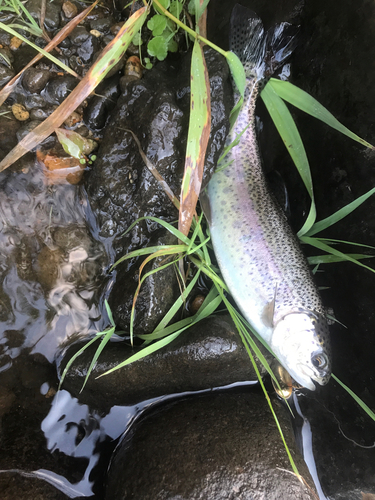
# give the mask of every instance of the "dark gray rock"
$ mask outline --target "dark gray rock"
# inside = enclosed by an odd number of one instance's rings
[[[50,78],[51,74],[48,70],[39,69],[33,68],[28,68],[25,72],[23,76],[22,83],[25,89],[31,93],[38,93],[42,91],[46,85]]]
[[[100,33],[107,34],[110,32],[110,27],[114,24],[114,20],[112,16],[108,16],[108,17],[101,18],[94,20],[91,21],[90,24],[91,29],[94,30],[94,29],[100,32]]]
[[[124,367],[107,376],[97,379],[96,377],[138,352],[139,348],[133,348],[123,343],[110,343],[103,351],[82,393],[79,395],[88,368],[96,350],[96,346],[88,348],[73,364],[66,376],[63,388],[93,408],[107,409],[114,405],[132,405],[148,399],[160,397],[165,395],[213,388],[243,381],[253,381],[257,380],[252,364],[234,325],[228,316],[218,316],[204,320],[193,326],[168,345],[149,356]],[[61,373],[68,361],[83,344],[71,346],[65,354],[59,369]],[[261,373],[265,373],[263,367],[258,363]],[[269,361],[271,355],[264,353]]]
[[[4,86],[7,83],[12,79],[15,74],[15,72],[14,70],[9,68],[3,64],[0,64],[0,87]]]
[[[19,128],[16,135],[17,135],[18,142],[19,142],[31,131],[38,126],[41,122],[42,121],[36,120],[30,120],[23,125]]]
[[[77,26],[71,33],[69,36],[71,42],[75,45],[79,46],[84,42],[90,37],[90,35],[86,28],[83,26]]]
[[[0,129],[1,145],[1,149],[8,152],[17,145],[18,141],[16,134],[21,126],[21,122],[17,121],[11,113],[7,113],[7,115],[0,115]],[[6,111],[3,106],[0,111]]]
[[[119,75],[115,75],[109,79],[107,79],[98,86],[96,90],[96,95],[90,99],[88,105],[84,110],[84,120],[87,126],[95,130],[103,128],[108,117],[108,113],[115,107],[119,92],[118,83],[119,79]]]
[[[27,110],[38,109],[46,107],[48,105],[42,96],[38,95],[30,95],[26,96],[24,101],[24,105]]]
[[[312,500],[316,498],[312,481],[303,459],[296,448],[287,410],[281,407],[278,401],[273,401],[284,436],[299,471],[310,487],[310,492],[290,471],[291,467],[283,444],[264,395],[249,391],[238,393],[225,392],[188,398],[162,407],[146,415],[134,424],[117,448],[111,462],[105,499],[128,500],[133,499],[156,500]]]
[[[55,0],[51,2],[46,2],[46,11],[44,23],[48,30],[54,30],[58,28],[60,24],[61,2]],[[38,21],[40,21],[40,14],[41,4],[40,0],[29,0],[27,6],[29,13]]]
[[[99,43],[98,39],[94,36],[90,34],[88,38],[82,43],[78,49],[78,55],[83,62],[83,63],[87,64],[91,62],[95,53],[98,49],[99,47]]]
[[[143,150],[176,194],[179,194],[185,154],[189,104],[190,58],[186,57],[180,62],[165,62],[158,65],[142,79],[129,84],[113,112],[98,152],[95,167],[85,180],[85,184],[92,211],[97,214],[98,235],[112,244],[117,257],[125,252],[140,245],[146,246],[152,232],[158,228],[156,224],[141,222],[125,237],[121,236],[131,223],[140,217],[150,215],[170,220],[176,219],[176,210],[145,165],[139,154],[138,148],[132,136],[123,129],[131,129],[139,138]],[[223,58],[214,51],[206,50],[206,58],[213,90],[212,99],[213,116],[212,137],[206,157],[206,181],[214,168],[228,131],[228,117],[232,102],[232,92],[228,77],[228,67]]]
[[[175,266],[171,265],[164,269],[159,270],[147,278],[140,290],[135,309],[135,314],[134,327],[138,332],[151,333],[156,327],[180,295],[180,291],[174,267]],[[117,327],[129,334],[130,317],[134,295],[138,285],[139,267],[142,263],[143,257],[130,267],[125,265],[119,266],[118,274],[112,289],[109,301]],[[158,234],[150,240],[150,246],[170,245],[178,243],[176,238],[165,230]],[[162,265],[166,263],[165,256],[157,259],[145,267],[143,274],[157,269]]]
[[[48,103],[55,104],[61,104],[68,96],[78,83],[78,79],[70,75],[66,75],[64,76],[55,78],[49,81],[42,92],[42,96]]]

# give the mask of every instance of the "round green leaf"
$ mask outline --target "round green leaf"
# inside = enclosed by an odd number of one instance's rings
[[[168,9],[170,5],[170,0],[159,0],[159,3],[166,9]],[[162,12],[158,6],[154,3],[153,6],[156,11],[162,14]]]
[[[182,4],[177,0],[173,0],[170,4],[170,8],[169,10],[172,15],[178,19],[183,9]]]
[[[178,50],[178,45],[176,41],[173,38],[169,40],[168,45],[168,50],[171,52],[177,52]]]
[[[165,16],[157,14],[156,14],[148,21],[147,26],[152,32],[153,36],[158,36],[162,34],[165,29],[167,24],[167,20]]]
[[[148,53],[152,56],[157,57],[157,59],[161,61],[165,59],[167,55],[168,51],[168,44],[165,38],[161,36],[157,36],[150,40],[147,47]]]

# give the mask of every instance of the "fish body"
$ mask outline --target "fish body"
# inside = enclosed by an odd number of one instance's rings
[[[236,122],[228,138],[228,145],[242,132],[239,144],[231,149],[225,159],[226,167],[214,174],[201,198],[203,207],[209,221],[212,242],[222,275],[233,297],[244,316],[258,333],[267,343],[285,368],[298,383],[312,390],[316,389],[313,380],[323,385],[329,380],[331,367],[328,327],[323,306],[306,260],[283,212],[269,192],[262,167],[255,129],[255,104],[263,84],[266,71],[266,56],[272,48],[281,62],[290,52],[290,39],[283,44],[283,28],[280,24],[271,33],[266,33],[259,18],[243,7],[236,6],[232,16],[231,48],[240,58],[244,65],[247,79],[244,101]]]

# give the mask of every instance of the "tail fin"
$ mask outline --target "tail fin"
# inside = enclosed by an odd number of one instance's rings
[[[239,58],[244,66],[247,77],[261,79],[269,77],[277,68],[281,66],[294,49],[296,45],[296,35],[299,28],[286,22],[276,25],[266,32],[264,29],[261,19],[252,11],[238,4],[234,8],[231,16],[230,37],[230,50],[234,52]]]

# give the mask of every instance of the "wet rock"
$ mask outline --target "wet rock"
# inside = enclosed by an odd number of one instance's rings
[[[88,105],[84,111],[84,120],[87,126],[95,130],[100,129],[104,126],[109,113],[115,106],[119,94],[118,83],[119,79],[118,75],[115,75],[98,86],[96,90],[97,95],[91,98]]]
[[[44,23],[48,30],[55,30],[59,27],[60,23],[61,4],[58,0],[54,0],[54,1],[46,3],[46,10]],[[27,5],[27,9],[34,19],[40,22],[40,9],[41,7],[40,0],[29,0]]]
[[[18,142],[17,136],[17,132],[21,126],[21,123],[19,122],[13,117],[9,114],[0,116],[0,133],[1,141],[0,145],[2,150],[8,152],[14,147],[15,147]],[[7,116],[11,116],[11,119],[7,118]]]
[[[133,138],[123,129],[131,129],[139,138],[143,150],[175,193],[179,193],[186,146],[186,135],[188,123],[190,67],[190,60],[187,56],[181,63],[165,62],[158,65],[151,72],[147,72],[142,80],[129,83],[113,112],[97,155],[95,168],[87,178],[85,184],[92,210],[96,213],[100,237],[111,240],[118,257],[131,247],[146,245],[150,235],[158,226],[141,222],[128,236],[120,237],[133,221],[142,216],[152,215],[170,220],[176,218],[176,211],[143,162]],[[212,138],[208,148],[206,167],[207,173],[206,180],[214,168],[228,131],[228,117],[232,101],[231,97],[232,93],[228,78],[228,68],[222,57],[207,49],[207,60],[212,86],[212,105],[213,113]]]
[[[24,105],[27,110],[38,109],[46,107],[48,105],[42,96],[38,95],[30,95],[26,96],[24,101]]]
[[[89,33],[84,26],[77,26],[71,33],[69,36],[71,42],[75,45],[79,46],[88,39],[90,35]]]
[[[62,9],[66,18],[69,19],[71,19],[77,15],[78,11],[78,9],[76,5],[72,2],[68,0],[69,1],[64,1],[63,6],[62,4]]]
[[[30,121],[29,121],[24,125],[19,128],[16,135],[19,143],[24,137],[41,123],[39,120],[32,120]]]
[[[79,397],[93,408],[106,409],[113,405],[132,405],[148,399],[157,398],[167,394],[176,394],[188,391],[197,391],[244,381],[253,381],[257,379],[248,355],[234,325],[228,316],[220,316],[207,319],[193,326],[171,343],[148,357],[131,364],[104,377],[97,379],[96,377],[137,352],[139,348],[133,348],[123,343],[110,343],[103,351],[84,390]],[[74,396],[78,396],[96,348],[95,346],[87,349],[73,364],[66,376],[63,388],[69,391]],[[59,369],[61,373],[68,361],[83,344],[78,344],[70,348],[66,353]],[[260,371],[264,373],[263,367],[259,364]],[[270,360],[270,355],[265,353],[266,357]]]
[[[107,34],[110,32],[110,28],[114,23],[114,19],[110,16],[99,19],[93,20],[90,22],[90,26],[92,30],[96,30],[100,32],[100,33]]]
[[[48,103],[55,104],[61,104],[71,92],[75,87],[78,83],[78,79],[70,75],[66,75],[64,76],[55,78],[49,81],[46,86],[42,92],[42,96]]]
[[[207,500],[313,500],[316,496],[315,489],[305,463],[296,447],[287,411],[277,401],[273,401],[286,441],[300,473],[310,486],[310,490],[289,472],[291,467],[283,444],[264,395],[249,390],[240,392],[224,392],[187,398],[158,408],[134,423],[132,428],[118,446],[111,461],[105,498],[121,500],[139,499],[146,500],[162,499]]]
[[[99,46],[99,42],[97,38],[91,34],[89,34],[89,37],[82,43],[78,49],[78,55],[82,61],[86,64],[91,62],[93,58],[95,52],[98,50]]]
[[[30,113],[30,119],[32,120],[36,120],[41,121],[45,119],[53,112],[47,109],[32,109]]]
[[[3,64],[0,64],[0,87],[4,86],[9,81],[12,79],[15,74],[15,71],[9,68]]]
[[[31,93],[38,93],[42,91],[46,85],[50,78],[51,74],[48,70],[39,69],[33,68],[28,68],[25,72],[22,81],[24,88]]]
[[[140,332],[147,333],[151,333],[163,318],[178,297],[180,292],[173,265],[166,268],[160,270],[148,277],[141,288],[135,310],[135,318],[134,327]],[[128,271],[128,266],[124,265],[118,267],[118,274],[109,299],[109,303],[113,312],[116,325],[122,330],[129,333],[130,317],[134,295],[138,285],[139,267],[144,259],[138,259],[138,263],[134,265]],[[177,244],[177,239],[168,232],[162,230],[162,235],[151,239],[150,246],[170,245]],[[144,272],[145,273],[158,269],[158,267],[166,263],[165,257],[156,259],[149,265],[145,267]]]

